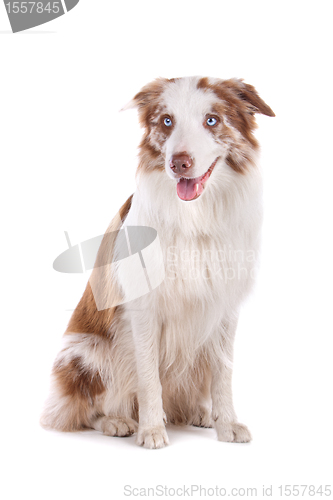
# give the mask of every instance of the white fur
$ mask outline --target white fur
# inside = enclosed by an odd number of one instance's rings
[[[178,271],[190,275],[191,260],[185,262],[180,258],[185,249],[191,255],[198,251],[203,260],[198,263],[199,271],[209,269],[211,278],[206,280],[204,272],[195,274],[195,279],[180,279],[167,277],[156,290],[136,301],[125,305],[123,314],[131,321],[138,366],[146,370],[139,373],[139,387],[141,376],[140,423],[145,421],[144,426],[154,428],[162,425],[162,408],[160,376],[168,380],[170,391],[176,391],[178,386],[182,386],[185,392],[191,393],[190,368],[194,365],[196,357],[202,354],[207,357],[215,372],[221,375],[221,380],[216,381],[217,387],[212,386],[213,409],[222,421],[236,423],[236,418],[231,399],[231,377],[232,347],[235,331],[229,325],[237,322],[240,305],[251,289],[257,260],[246,259],[250,249],[257,258],[259,249],[259,237],[261,222],[261,184],[258,169],[242,177],[221,164],[214,170],[206,192],[195,202],[180,202],[175,191],[175,181],[168,180],[158,172],[152,173],[140,183],[134,196],[131,209],[126,221],[127,225],[149,225],[157,230],[163,250],[166,264],[168,259],[168,249],[172,248],[173,259],[179,264]],[[227,243],[228,249],[225,262],[212,259]],[[225,436],[225,430],[216,424],[218,433],[222,440]],[[245,262],[237,260],[238,250],[245,256]],[[118,276],[123,289],[128,285]],[[216,265],[222,269],[222,273],[216,273]],[[218,401],[214,409],[214,393]],[[153,413],[144,408],[156,408]]]
[[[196,88],[197,78],[185,78],[168,87],[161,96],[161,108],[175,117],[176,123],[172,133],[163,146],[165,161],[165,171],[153,170],[138,176],[138,184],[125,225],[132,226],[151,226],[157,230],[166,266],[166,276],[161,285],[146,295],[121,306],[120,320],[109,328],[115,332],[112,341],[90,334],[74,334],[67,336],[65,349],[62,353],[63,362],[79,355],[86,365],[99,371],[107,391],[98,400],[99,412],[111,420],[97,420],[90,425],[109,434],[117,434],[116,425],[120,426],[122,435],[129,429],[134,432],[130,409],[133,398],[137,396],[139,407],[139,425],[137,443],[150,448],[158,448],[168,443],[163,402],[179,398],[194,413],[190,423],[214,424],[219,439],[225,441],[248,441],[252,438],[246,427],[238,423],[232,401],[231,381],[234,338],[240,307],[252,288],[258,256],[262,217],[261,200],[262,189],[260,172],[257,166],[251,165],[245,174],[237,173],[226,164],[225,159],[231,144],[219,144],[203,126],[203,121],[217,99],[213,94]],[[218,156],[218,161],[201,196],[196,201],[184,202],[178,198],[169,163],[171,155],[183,151],[188,152],[195,161],[194,177],[204,174]],[[120,268],[116,279],[124,291],[130,287],[129,278]],[[230,130],[236,136],[240,134],[235,130]]]
[[[164,262],[168,263],[168,249],[172,248],[173,259],[178,263],[178,271],[189,275],[187,280],[177,277],[167,277],[155,291],[124,306],[124,315],[131,323],[137,360],[140,418],[139,443],[145,442],[140,433],[140,428],[163,428],[162,388],[160,380],[167,379],[171,391],[182,385],[185,391],[191,392],[189,372],[198,356],[205,355],[213,368],[212,388],[213,416],[219,437],[232,439],[221,422],[236,423],[236,418],[231,399],[231,378],[232,346],[240,305],[251,289],[258,257],[261,221],[261,177],[258,168],[253,165],[245,176],[235,172],[223,162],[229,145],[216,143],[214,139],[202,125],[205,115],[209,113],[216,97],[196,89],[196,79],[181,79],[179,84],[167,88],[161,97],[164,110],[176,117],[175,129],[164,146],[166,176],[157,171],[141,176],[125,225],[149,225],[157,230],[164,253]],[[176,182],[170,174],[169,158],[179,151],[187,151],[195,161],[196,170],[193,177],[204,174],[216,157],[220,157],[202,196],[193,202],[181,202],[176,193]],[[181,257],[185,250],[189,255],[200,254],[195,279],[190,278],[193,261],[184,262]],[[217,261],[216,254],[228,244],[228,250],[225,263]],[[120,274],[118,279],[124,289],[129,286]],[[247,259],[250,250],[255,258]],[[162,436],[158,442],[161,446],[165,440]],[[245,261],[237,259],[242,254]],[[216,265],[221,272],[216,273]]]
[[[198,81],[194,78],[182,78],[177,85],[167,87],[161,97],[161,101],[168,113],[175,117],[175,127],[171,137],[167,140],[163,149],[165,156],[165,166],[167,174],[173,178],[169,163],[171,156],[181,152],[187,152],[191,158],[195,160],[194,168],[192,177],[199,177],[205,173],[218,156],[224,157],[226,152],[226,145],[222,145],[215,142],[208,130],[204,129],[203,124],[206,115],[211,113],[212,107],[217,98],[211,93],[205,93],[196,87]]]

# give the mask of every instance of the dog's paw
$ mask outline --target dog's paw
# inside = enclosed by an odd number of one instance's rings
[[[250,432],[246,426],[242,424],[236,422],[228,423],[220,423],[216,422],[215,427],[217,432],[217,436],[219,441],[229,442],[244,443],[250,442],[252,439]]]
[[[211,428],[213,427],[213,424],[211,416],[211,410],[203,406],[198,406],[197,410],[193,413],[192,417],[189,419],[188,424],[191,425],[198,427]]]
[[[130,436],[136,432],[138,427],[137,422],[130,418],[116,417],[110,417],[104,416],[99,419],[99,425],[100,429],[105,435],[112,436],[125,437]]]
[[[143,446],[150,449],[156,449],[161,448],[169,444],[169,440],[164,426],[157,426],[159,427],[143,428],[139,428],[136,442],[139,446]]]

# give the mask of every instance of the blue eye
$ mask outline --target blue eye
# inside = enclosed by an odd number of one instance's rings
[[[164,120],[164,125],[168,127],[171,127],[172,125],[172,121],[169,117],[165,117]]]
[[[212,126],[216,125],[217,123],[217,119],[213,117],[209,117],[206,121],[206,124],[211,127]]]

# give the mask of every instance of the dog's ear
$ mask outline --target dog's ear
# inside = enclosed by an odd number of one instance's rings
[[[133,99],[124,106],[120,111],[136,108],[140,109],[149,107],[156,102],[163,91],[167,82],[171,81],[164,78],[159,78],[146,85],[135,95]]]
[[[253,133],[257,126],[254,114],[259,113],[268,116],[274,117],[275,115],[271,108],[263,101],[253,86],[243,82],[243,80],[234,78],[234,79],[214,81],[211,87],[224,104],[224,111],[229,122],[234,128],[238,130],[251,147],[245,155],[244,143],[236,141],[229,153],[226,161],[232,169],[243,174],[251,162],[252,150],[257,150],[259,145],[256,138]]]
[[[251,114],[260,113],[267,116],[273,117],[276,115],[272,110],[263,100],[259,95],[255,88],[251,85],[244,83],[242,79],[232,79],[228,80],[225,80],[220,83],[222,88],[232,92],[240,99],[247,104],[248,110]]]

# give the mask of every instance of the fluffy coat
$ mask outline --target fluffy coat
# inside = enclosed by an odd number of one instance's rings
[[[255,127],[254,113],[275,116],[251,86],[238,79],[227,80],[190,77],[169,80],[160,78],[144,87],[125,108],[136,107],[144,130],[140,151],[136,192],[124,205],[107,230],[106,235],[125,226],[149,226],[157,231],[165,268],[165,278],[161,284],[142,297],[102,310],[97,309],[91,286],[93,279],[106,296],[124,297],[133,277],[119,268],[111,274],[94,271],[81,300],[74,312],[64,336],[64,345],[55,362],[52,375],[52,389],[42,417],[43,426],[66,431],[94,428],[108,435],[126,436],[137,432],[137,444],[150,448],[159,448],[169,443],[164,422],[214,427],[220,441],[249,442],[252,436],[246,426],[238,423],[232,400],[231,388],[233,345],[240,307],[253,286],[258,257],[262,216],[262,187],[260,170],[257,165],[258,144],[253,134]],[[115,261],[119,242],[116,237],[103,239],[96,262],[106,255]],[[176,173],[173,158],[181,153],[191,162],[181,166],[184,176]],[[158,267],[160,257],[152,255],[150,265]]]

